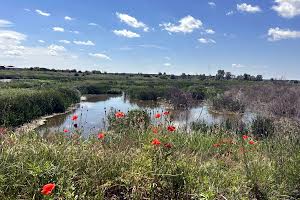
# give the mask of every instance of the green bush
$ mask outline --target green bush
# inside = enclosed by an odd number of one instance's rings
[[[272,119],[265,117],[261,116],[257,116],[253,121],[251,126],[252,132],[253,135],[259,138],[265,138],[273,135],[275,129],[274,124]]]
[[[80,98],[80,93],[76,90],[65,88],[56,88],[54,89],[39,89],[41,90],[33,89],[5,89],[0,92],[0,125],[8,127],[11,126],[17,126],[30,121],[44,115],[52,114],[53,113],[64,112],[71,104],[79,102]]]
[[[212,105],[213,109],[220,111],[224,111],[222,110],[233,112],[238,112],[243,113],[245,110],[245,105],[241,102],[240,101],[228,96],[222,95],[220,95],[215,98],[212,99]]]

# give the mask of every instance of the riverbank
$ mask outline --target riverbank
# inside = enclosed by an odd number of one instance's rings
[[[167,199],[268,199],[274,200],[283,199],[298,199],[300,193],[299,189],[300,151],[295,135],[291,133],[284,138],[275,137],[264,140],[259,140],[250,134],[241,135],[218,128],[213,129],[208,132],[193,132],[188,134],[169,128],[167,124],[161,126],[155,131],[151,129],[140,131],[124,125],[123,131],[112,131],[93,136],[87,140],[82,138],[76,130],[68,133],[52,134],[42,137],[37,133],[32,132],[23,134],[7,133],[0,137],[1,146],[0,163],[0,199],[42,199],[41,189],[45,184],[54,183],[55,187],[49,198],[56,199]]]

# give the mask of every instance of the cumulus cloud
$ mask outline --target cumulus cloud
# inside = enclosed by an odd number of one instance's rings
[[[208,5],[212,7],[215,7],[217,5],[213,2],[208,2]]]
[[[278,27],[274,28],[270,28],[268,31],[268,40],[271,41],[277,41],[285,39],[293,39],[300,38],[300,31],[295,31],[288,29],[282,29]]]
[[[171,66],[171,63],[164,63],[164,66],[168,67]]]
[[[79,34],[79,31],[69,31],[70,33]]]
[[[272,6],[272,9],[278,13],[278,15],[279,15],[285,18],[292,18],[298,15],[300,15],[300,0],[275,0],[276,5]]]
[[[98,26],[98,24],[92,22],[87,25],[91,26]]]
[[[201,43],[206,44],[212,43],[216,43],[216,41],[212,39],[208,38],[200,38],[197,40]]]
[[[229,16],[234,14],[234,11],[228,11],[226,14],[226,16]]]
[[[237,10],[241,12],[255,13],[260,12],[262,11],[259,6],[253,6],[249,4],[243,3],[241,4],[237,4]]]
[[[199,29],[203,24],[200,19],[195,19],[195,18],[189,15],[179,20],[179,24],[177,25],[170,23],[171,22],[167,23],[160,24],[161,28],[162,26],[164,31],[165,30],[169,32],[173,32],[177,33],[179,32],[186,33],[190,33],[194,31],[195,29]]]
[[[88,40],[89,41],[73,41],[74,44],[80,45],[91,46],[95,46],[95,45],[92,41]]]
[[[7,20],[1,19],[0,20],[0,28],[4,28],[13,26],[13,23]]]
[[[45,41],[43,40],[38,40],[39,43],[45,43]]]
[[[121,30],[115,30],[112,32],[118,36],[120,36],[130,38],[136,38],[140,37],[140,35],[131,31],[129,31],[125,29]]]
[[[103,59],[110,60],[112,59],[108,56],[104,54],[100,53],[96,53],[92,54],[94,53],[89,53],[89,55],[93,57]]]
[[[59,40],[60,43],[68,44],[72,43],[70,41],[66,40]]]
[[[66,16],[63,18],[67,21],[71,21],[75,19],[74,18],[67,16]]]
[[[52,27],[53,31],[58,32],[64,32],[65,31],[64,28],[60,27],[53,27],[53,29]]]
[[[215,31],[211,29],[207,29],[204,31],[208,34],[215,34]]]
[[[51,44],[53,45],[48,46],[48,48],[49,52],[48,50],[49,55],[53,56],[57,56],[59,53],[64,52],[66,51],[65,47],[57,45]]]
[[[140,21],[139,21],[135,18],[127,14],[119,13],[117,11],[116,15],[120,20],[120,21],[125,23],[130,26],[136,28],[144,28],[142,29],[146,32],[148,32],[149,28],[147,25]]]
[[[39,13],[38,14],[43,16],[47,16],[47,17],[51,15],[50,13],[44,12],[38,9],[34,10],[37,12],[35,13]]]
[[[235,68],[245,68],[247,66],[240,64],[232,64],[232,67]]]

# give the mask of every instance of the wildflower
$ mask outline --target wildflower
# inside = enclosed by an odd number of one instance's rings
[[[121,118],[125,117],[125,113],[121,112],[116,112],[118,113],[115,113],[116,118]]]
[[[167,115],[171,114],[170,113],[169,111],[166,111],[162,114]]]
[[[98,139],[103,139],[105,137],[104,133],[99,133],[98,135]]]
[[[64,133],[68,133],[70,131],[68,129],[64,129],[63,131]]]
[[[171,126],[171,125],[167,127],[167,130],[170,132],[172,132],[176,130],[176,127],[175,126]]]
[[[41,194],[46,195],[50,195],[55,188],[55,184],[53,183],[47,183],[49,184],[44,185],[41,191]]]
[[[74,124],[74,127],[77,128],[78,128],[78,124]]]
[[[73,115],[72,117],[72,121],[76,121],[78,119],[78,115]]]
[[[152,131],[155,135],[156,134],[158,133],[158,128],[154,127],[153,126]]]
[[[249,143],[250,145],[254,145],[256,143],[252,140],[250,140]]]
[[[168,143],[164,144],[165,147],[170,149],[171,147],[172,149],[172,144],[171,143]]]
[[[153,140],[151,144],[157,146],[158,146],[162,143],[156,138],[154,139]]]
[[[216,147],[216,148],[221,146],[219,145],[221,144],[217,143],[212,145],[214,146],[212,147]]]
[[[243,140],[247,140],[249,137],[250,136],[244,135],[242,136]]]
[[[161,116],[160,112],[159,114],[158,112],[155,116],[155,118],[160,118]]]

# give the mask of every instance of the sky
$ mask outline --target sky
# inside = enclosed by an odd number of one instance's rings
[[[0,0],[0,65],[13,65],[17,67],[41,67],[61,69],[96,70],[111,72],[150,73],[165,72],[169,74],[215,74],[219,68],[237,74],[249,73],[254,75],[261,74],[266,78],[300,79],[300,0],[191,0],[65,0]]]

